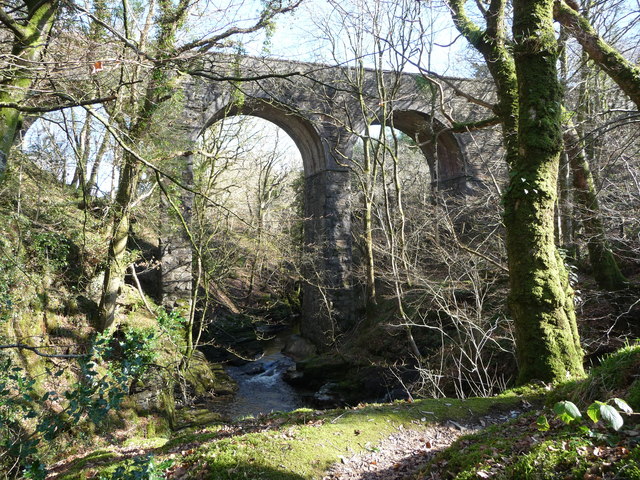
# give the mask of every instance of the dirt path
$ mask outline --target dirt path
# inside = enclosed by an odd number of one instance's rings
[[[475,432],[491,424],[503,423],[521,413],[515,410],[507,413],[489,415],[476,419],[471,423],[460,423],[452,421],[427,425],[420,430],[401,428],[378,445],[370,446],[368,453],[356,454],[350,457],[342,457],[340,462],[333,465],[323,480],[396,480],[413,478],[433,457],[436,453],[450,446],[458,437]],[[426,478],[437,480],[440,476],[431,476]]]

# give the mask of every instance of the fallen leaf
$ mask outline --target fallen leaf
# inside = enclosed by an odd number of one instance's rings
[[[583,446],[581,446],[576,448],[577,453],[581,456],[587,456],[589,452],[588,451],[587,447]]]

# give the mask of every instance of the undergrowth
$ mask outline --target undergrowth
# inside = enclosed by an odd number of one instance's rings
[[[562,422],[551,407],[556,401],[569,399],[586,411],[589,405],[599,404],[610,398],[624,398],[637,412],[640,386],[637,373],[640,369],[640,344],[626,346],[606,358],[583,379],[563,383],[544,395],[548,405],[545,409],[531,412],[505,425],[491,427],[482,432],[461,438],[434,459],[424,472],[423,479],[431,475],[460,480],[480,478],[538,480],[575,479],[594,480],[615,479],[640,480],[640,439],[638,415],[621,412],[625,418],[624,426],[617,431],[604,421]],[[541,417],[545,419],[544,426],[540,421]]]

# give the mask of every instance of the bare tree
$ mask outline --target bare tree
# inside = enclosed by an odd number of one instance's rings
[[[149,5],[146,27],[141,30],[138,39],[134,41],[127,27],[129,21],[127,9],[123,9],[125,32],[119,35],[120,39],[138,55],[151,62],[150,71],[142,78],[143,70],[135,66],[132,81],[133,86],[143,80],[147,85],[139,98],[133,90],[126,131],[127,143],[139,151],[139,145],[148,140],[154,117],[172,96],[171,94],[174,83],[172,63],[190,52],[204,53],[212,48],[219,47],[226,41],[235,36],[254,32],[263,28],[278,15],[292,10],[298,3],[268,3],[257,19],[247,27],[232,26],[200,39],[181,44],[177,40],[177,35],[187,19],[191,6],[190,2],[182,0],[175,5],[168,1],[160,1],[157,6],[156,37],[153,42],[148,42],[150,20],[156,8],[153,3]],[[106,330],[113,326],[117,296],[122,284],[127,264],[125,260],[127,241],[129,237],[131,203],[135,197],[142,166],[138,156],[129,148],[124,156],[114,207],[114,220],[105,275],[104,289],[100,305],[101,329]]]

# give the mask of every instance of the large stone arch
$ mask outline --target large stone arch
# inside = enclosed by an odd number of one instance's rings
[[[342,136],[328,127],[303,116],[282,104],[258,96],[248,97],[239,102],[227,91],[222,91],[198,116],[197,121],[190,121],[188,135],[194,144],[207,128],[226,117],[241,115],[254,116],[268,121],[283,129],[294,141],[302,157],[305,180],[304,258],[303,315],[301,323],[301,333],[321,348],[329,345],[338,333],[351,325],[353,304],[351,280],[351,247],[350,190],[349,171],[336,160],[336,150],[332,143]],[[189,268],[184,249],[181,261],[184,268],[177,267],[172,257],[176,251],[177,238],[164,243],[175,245],[163,261],[163,282],[172,302],[176,296],[176,286],[187,286],[175,276],[186,277]],[[184,158],[188,171],[192,158]]]
[[[216,105],[207,112],[209,117],[197,133],[198,137],[210,126],[224,118],[242,115],[257,117],[268,121],[278,126],[290,136],[298,148],[302,158],[305,177],[313,175],[325,169],[326,153],[320,135],[311,123],[307,120],[286,109],[281,105],[275,105],[267,100],[256,98],[249,98],[240,103],[232,102],[224,106]]]

